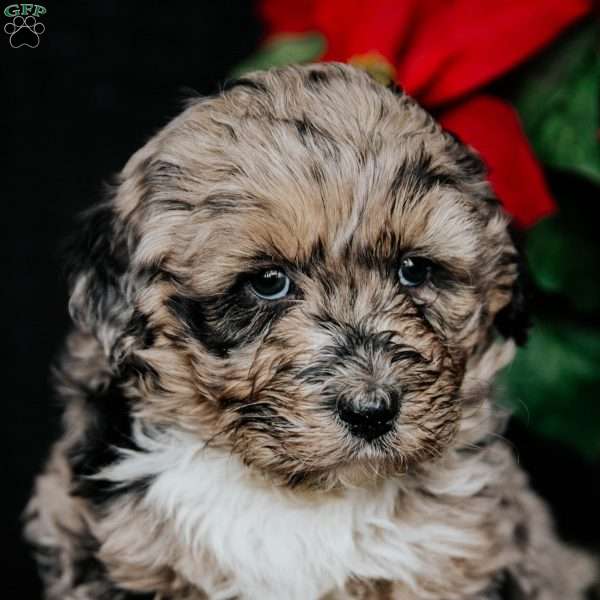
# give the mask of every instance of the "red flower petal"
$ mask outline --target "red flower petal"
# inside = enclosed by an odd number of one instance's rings
[[[349,58],[347,47],[349,39],[353,36],[357,26],[364,14],[364,0],[345,0],[342,4],[341,0],[318,0],[315,5],[315,21],[317,29],[322,32],[327,41],[327,49],[323,59],[329,61],[333,60],[344,61]]]
[[[328,50],[323,60],[335,60],[344,61],[354,54],[363,54],[373,50],[383,55],[388,59],[395,60],[397,51],[402,46],[404,34],[414,25],[413,13],[420,5],[420,0],[380,0],[370,3],[363,0],[301,0],[297,2],[290,2],[286,0],[261,0],[259,4],[259,13],[266,26],[268,34],[293,33],[317,30],[325,36],[328,42]]]
[[[452,100],[485,84],[514,67],[549,42],[568,26],[591,10],[591,2],[587,0],[506,0],[491,2],[487,0],[426,0],[428,7],[427,18],[423,19],[410,44],[399,58],[397,65],[398,80],[404,88],[426,106],[434,106]]]
[[[541,48],[568,26],[591,10],[593,0],[433,0],[299,0],[295,3],[284,0],[263,0],[260,5],[261,13],[271,33],[296,32],[317,29],[327,38],[328,46],[324,59],[345,61],[356,55],[379,53],[396,66],[398,82],[425,106],[436,106],[467,94],[506,72]]]
[[[314,10],[319,0],[294,0],[293,2],[277,0],[264,0],[259,3],[259,13],[261,18],[265,24],[268,34],[287,33],[299,33],[315,29]]]
[[[478,95],[461,103],[439,115],[439,120],[444,127],[454,133],[464,142],[476,149],[488,168],[491,185],[508,213],[512,215],[517,225],[522,228],[528,228],[534,225],[538,220],[555,212],[556,206],[546,184],[539,164],[536,159],[521,127],[517,113],[511,106],[499,99],[490,96]]]
[[[382,55],[394,65],[397,61],[397,57],[409,41],[422,9],[427,1],[417,0],[379,0],[375,3],[369,4],[362,0],[354,0],[344,4],[347,17],[344,29],[340,33],[339,19],[332,16],[333,8],[339,8],[339,3],[331,0],[320,1],[320,7],[327,8],[327,12],[323,10],[317,12],[317,24],[330,42],[324,60],[347,60],[354,56],[375,52]],[[332,23],[337,23],[333,32]]]

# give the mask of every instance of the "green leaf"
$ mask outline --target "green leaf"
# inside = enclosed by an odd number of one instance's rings
[[[600,184],[600,60],[599,25],[592,23],[572,34],[539,58],[525,71],[522,83],[517,89],[514,101],[522,119],[525,129],[538,157],[549,166],[575,172]]]
[[[290,34],[280,35],[270,40],[260,48],[250,57],[237,66],[230,74],[235,78],[251,71],[266,69],[271,67],[310,62],[316,60],[324,53],[326,45],[325,38],[317,33],[307,33],[305,34]]]
[[[563,324],[536,323],[527,347],[519,351],[515,360],[504,372],[501,377],[503,391],[500,401],[511,406],[517,417],[526,421],[528,425],[542,434],[568,444],[577,449],[590,459],[598,458],[600,454],[600,400],[598,393],[600,382],[600,332],[576,326]]]
[[[585,210],[582,210],[582,203],[572,202],[565,205],[557,215],[542,221],[529,233],[527,243],[527,256],[532,277],[537,286],[546,293],[559,295],[563,300],[568,300],[569,308],[585,313],[600,312],[600,278],[597,271],[600,264],[600,249],[596,232],[587,230],[594,219],[585,218]]]

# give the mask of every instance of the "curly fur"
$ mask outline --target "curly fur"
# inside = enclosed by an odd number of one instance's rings
[[[70,309],[74,324],[57,371],[58,390],[65,403],[65,433],[55,446],[26,512],[26,536],[36,546],[49,600],[150,598],[178,600],[217,599],[400,598],[404,600],[581,599],[594,574],[587,558],[557,540],[546,507],[532,492],[500,434],[504,420],[490,398],[494,374],[509,362],[526,329],[519,255],[478,158],[400,91],[384,88],[351,66],[328,64],[272,70],[235,81],[215,97],[196,100],[129,159],[108,201],[88,212],[73,248]],[[401,410],[391,432],[369,443],[352,435],[336,415],[336,397],[357,397],[373,385],[401,391]],[[262,301],[248,290],[248,274],[275,266],[287,271],[295,293],[277,302]],[[436,266],[431,280],[416,288],[401,287],[396,273],[401,256],[425,256]]]

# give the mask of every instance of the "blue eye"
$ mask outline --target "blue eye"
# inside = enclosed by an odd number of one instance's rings
[[[399,275],[400,283],[406,287],[417,287],[428,281],[431,275],[432,267],[431,261],[420,257],[406,257],[402,259],[399,271]]]
[[[283,298],[288,295],[290,288],[290,279],[284,272],[278,269],[267,269],[249,277],[249,284],[256,295],[265,300],[275,300]]]

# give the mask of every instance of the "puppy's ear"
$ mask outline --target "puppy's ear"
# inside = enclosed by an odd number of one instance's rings
[[[516,265],[517,275],[512,286],[510,301],[496,315],[494,319],[494,325],[498,332],[505,337],[513,339],[518,345],[524,345],[528,337],[528,331],[531,325],[529,309],[531,294],[531,286],[524,249],[524,243],[523,236],[514,227],[508,226],[508,233],[516,254]],[[466,144],[452,131],[444,130],[450,141],[450,148],[455,160],[467,178],[474,178],[477,182],[486,177],[486,167],[476,151]],[[492,194],[489,198],[485,198],[484,202],[492,202],[495,211],[499,205],[498,200]]]
[[[509,226],[509,233],[513,244],[517,252],[516,264],[517,270],[517,275],[513,283],[511,299],[508,304],[501,309],[495,317],[494,324],[499,333],[505,337],[514,339],[515,343],[519,345],[524,345],[528,338],[528,332],[531,325],[531,319],[529,309],[531,297],[531,282],[524,250],[524,241],[522,235],[513,228]]]
[[[81,329],[94,335],[101,344],[107,357],[111,357],[132,316],[133,309],[128,286],[131,243],[125,227],[116,216],[110,203],[95,206],[82,215],[75,234],[67,243],[67,258],[66,265],[68,282],[70,290],[69,311],[74,323]]]

